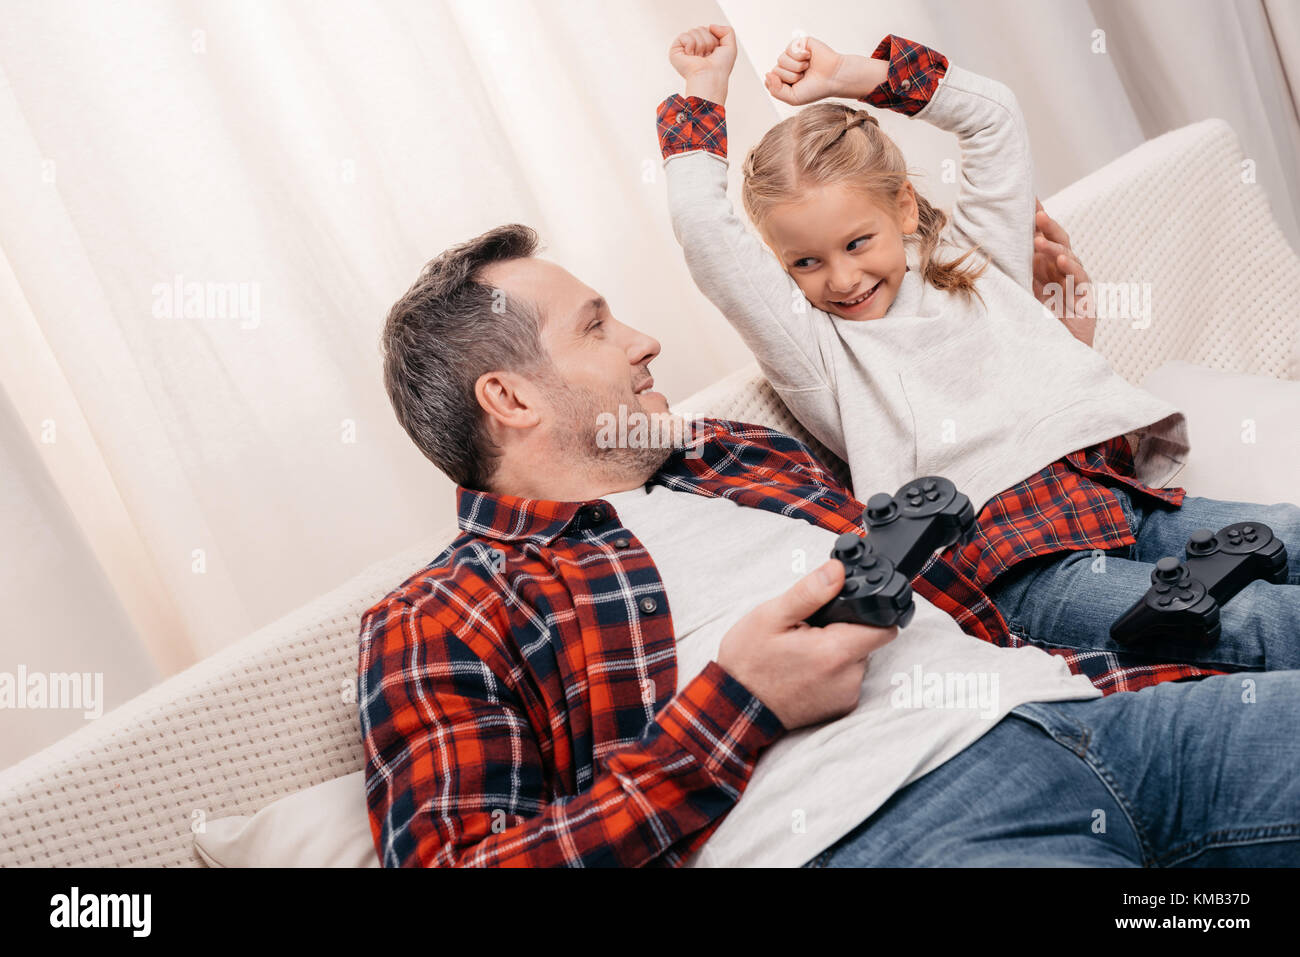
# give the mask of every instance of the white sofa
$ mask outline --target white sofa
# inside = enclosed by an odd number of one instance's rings
[[[191,834],[194,821],[253,813],[282,796],[359,770],[363,763],[354,695],[358,622],[365,609],[434,557],[455,533],[451,522],[442,533],[359,574],[350,582],[161,684],[0,775],[0,865],[200,865]],[[1242,181],[1242,150],[1229,124],[1208,119],[1154,139],[1045,201],[1046,209],[1065,226],[1094,280],[1151,282],[1154,313],[1150,329],[1133,329],[1127,321],[1101,322],[1095,345],[1128,380],[1138,383],[1169,359],[1283,380],[1299,379],[1300,263],[1274,222],[1260,186]],[[734,374],[679,404],[681,408],[771,425],[808,439],[753,367]]]

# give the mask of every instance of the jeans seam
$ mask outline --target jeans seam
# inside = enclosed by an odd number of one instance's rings
[[[1092,742],[1092,732],[1090,728],[1056,708],[1051,710],[1058,720],[1068,723],[1078,730],[1079,736],[1076,742],[1058,733],[1053,722],[1048,721],[1051,729],[1039,725],[1056,742],[1079,757],[1091,770],[1113,797],[1135,834],[1143,855],[1143,866],[1150,866],[1155,858],[1154,851],[1145,830],[1140,824],[1131,803],[1110,772],[1100,761],[1099,757],[1089,750]],[[1030,713],[1041,709],[1041,705],[1030,704],[1020,707]]]
[[[1192,859],[1207,851],[1230,846],[1240,846],[1286,839],[1300,836],[1300,824],[1288,824],[1244,828],[1222,829],[1210,832],[1192,841],[1186,842],[1171,849],[1154,863],[1156,867],[1171,867]]]

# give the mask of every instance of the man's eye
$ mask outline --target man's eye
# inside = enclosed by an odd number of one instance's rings
[[[603,326],[603,320],[598,319],[591,323],[588,328],[588,332],[591,332],[600,328]]]
[[[874,233],[866,236],[859,237],[851,242],[848,247],[851,251],[857,243],[863,243],[867,242],[874,237]]]

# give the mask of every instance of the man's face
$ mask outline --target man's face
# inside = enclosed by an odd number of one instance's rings
[[[492,264],[481,273],[481,281],[504,291],[507,296],[522,296],[536,305],[542,316],[541,339],[564,388],[547,390],[550,408],[545,411],[564,444],[594,451],[600,413],[621,414],[666,415],[669,407],[664,394],[652,390],[653,382],[648,366],[662,349],[655,339],[616,321],[603,297],[561,267],[547,260],[531,257]],[[615,450],[604,458],[621,458]]]

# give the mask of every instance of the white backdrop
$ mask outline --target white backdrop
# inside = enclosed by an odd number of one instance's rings
[[[1047,195],[1157,133],[1215,114],[1235,125],[1289,238],[1299,247],[1300,137],[1295,108],[1300,18],[1296,0],[1045,0],[973,0],[784,2],[747,0],[603,3],[598,0],[386,0],[382,2],[6,2],[0,2],[0,353],[0,542],[0,670],[103,671],[106,708],[338,584],[366,565],[423,538],[452,519],[452,488],[397,427],[382,388],[376,343],[386,309],[437,251],[502,222],[524,221],[541,231],[548,255],[607,296],[617,315],[665,344],[654,374],[670,398],[684,396],[750,360],[741,342],[692,286],[667,222],[653,108],[681,85],[665,58],[672,36],[689,26],[724,20],[736,26],[743,47],[727,103],[733,154],[740,154],[788,109],[767,97],[759,79],[796,29],[864,54],[888,31],[914,38],[1012,86],[1029,118],[1040,195]],[[884,115],[929,196],[946,205],[953,190],[937,174],[956,142],[923,124]],[[0,767],[49,742],[83,720],[77,712],[0,711]],[[190,313],[168,293],[190,283],[214,294],[229,287],[245,309],[222,311],[216,298]]]

